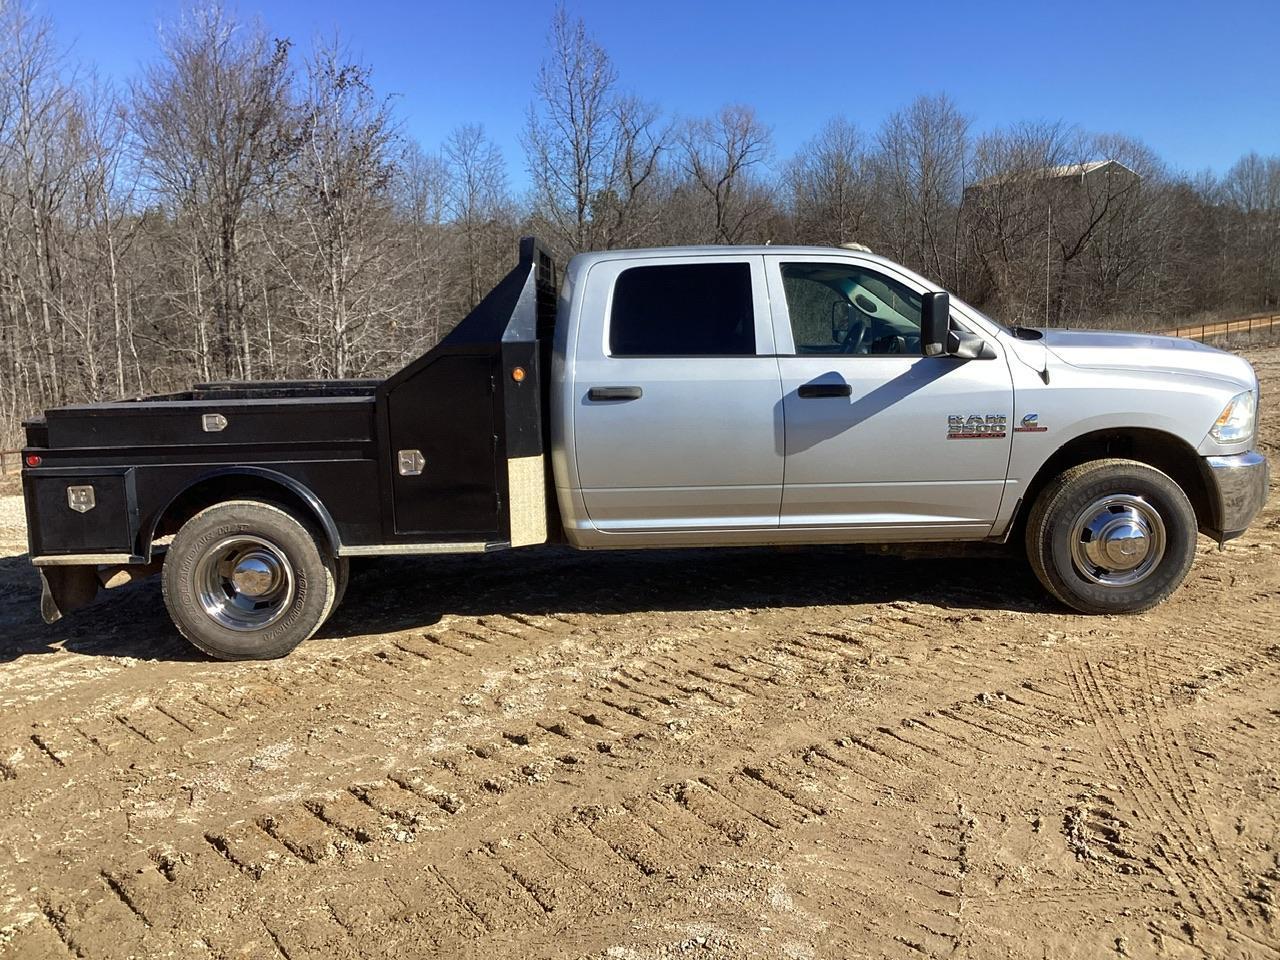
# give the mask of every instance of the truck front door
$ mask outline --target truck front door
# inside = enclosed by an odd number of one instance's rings
[[[777,527],[783,476],[781,392],[761,256],[703,255],[601,261],[592,266],[584,282],[570,401],[578,489],[591,524],[597,531],[620,534],[687,532],[691,542],[717,542],[723,534]]]
[[[851,527],[860,541],[981,537],[990,533],[1004,490],[1011,444],[1012,380],[1001,345],[989,336],[997,358],[966,361],[947,356],[922,356],[920,332],[922,287],[880,263],[818,254],[802,257],[766,257],[783,392],[786,476],[780,522],[783,528],[814,528],[814,539],[848,539]]]

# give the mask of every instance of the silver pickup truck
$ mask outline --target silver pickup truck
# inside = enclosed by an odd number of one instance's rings
[[[1144,611],[1172,593],[1192,565],[1198,531],[1221,543],[1245,531],[1266,500],[1269,465],[1255,449],[1258,382],[1248,361],[1195,342],[1140,334],[1009,329],[903,267],[860,250],[798,247],[696,247],[590,253],[572,258],[557,292],[554,263],[535,241],[525,240],[520,264],[441,345],[385,382],[203,384],[182,395],[48,411],[28,426],[26,489],[33,559],[45,576],[45,617],[54,618],[90,599],[99,586],[162,570],[167,603],[179,629],[202,649],[221,657],[278,657],[320,628],[342,595],[350,556],[484,551],[559,541],[585,549],[840,543],[1021,542],[1046,590],[1080,612]]]

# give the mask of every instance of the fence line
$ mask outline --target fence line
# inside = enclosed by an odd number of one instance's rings
[[[1176,328],[1169,335],[1199,340],[1236,333],[1273,332],[1280,327],[1280,314],[1265,315],[1265,314],[1232,321],[1213,322]]]
[[[0,451],[0,476],[4,476],[9,474],[11,469],[11,463],[15,471],[20,470],[22,462],[22,452],[17,450],[9,450],[5,451]]]

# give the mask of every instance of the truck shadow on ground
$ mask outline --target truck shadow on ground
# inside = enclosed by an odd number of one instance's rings
[[[565,549],[495,554],[484,558],[386,559],[354,565],[346,601],[320,636],[402,630],[432,624],[446,614],[477,616],[501,614],[613,614],[723,610],[748,608],[920,602],[961,610],[1001,609],[1045,613],[1062,610],[1048,599],[1020,557],[910,559],[870,555],[855,547],[805,547],[784,549],[754,548],[587,553]]]
[[[53,653],[62,649],[88,655],[130,657],[149,660],[200,661],[208,659],[179,636],[166,615],[157,577],[138,585],[100,593],[94,603],[49,626],[40,617],[40,580],[27,555],[0,557],[0,665],[30,654]]]
[[[355,560],[345,602],[317,637],[329,639],[430,627],[445,615],[480,616],[504,614],[612,614],[917,602],[959,610],[1011,610],[1033,613],[1065,612],[1048,599],[1020,557],[921,559],[870,555],[855,547],[802,547],[585,553],[559,548],[475,556]],[[201,661],[206,659],[175,632],[166,614],[157,577],[141,584],[101,593],[92,605],[48,626],[38,617],[39,581],[26,556],[0,558],[0,664],[27,655],[63,649],[88,655],[133,657],[148,660]]]

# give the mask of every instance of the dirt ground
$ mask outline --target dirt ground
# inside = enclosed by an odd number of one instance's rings
[[[666,957],[1280,957],[1280,499],[1275,497],[1252,531],[1220,552],[1206,540],[1186,585],[1154,613],[1128,618],[1075,616],[1048,602],[1022,562],[874,559],[846,549],[581,555],[565,551],[370,563],[356,569],[345,605],[324,633],[280,663],[223,665],[200,658],[169,627],[155,582],[113,592],[58,626],[40,624],[17,498],[0,499],[0,941],[1,957],[124,958]],[[1280,454],[1280,348],[1252,352],[1263,380],[1264,447]]]

